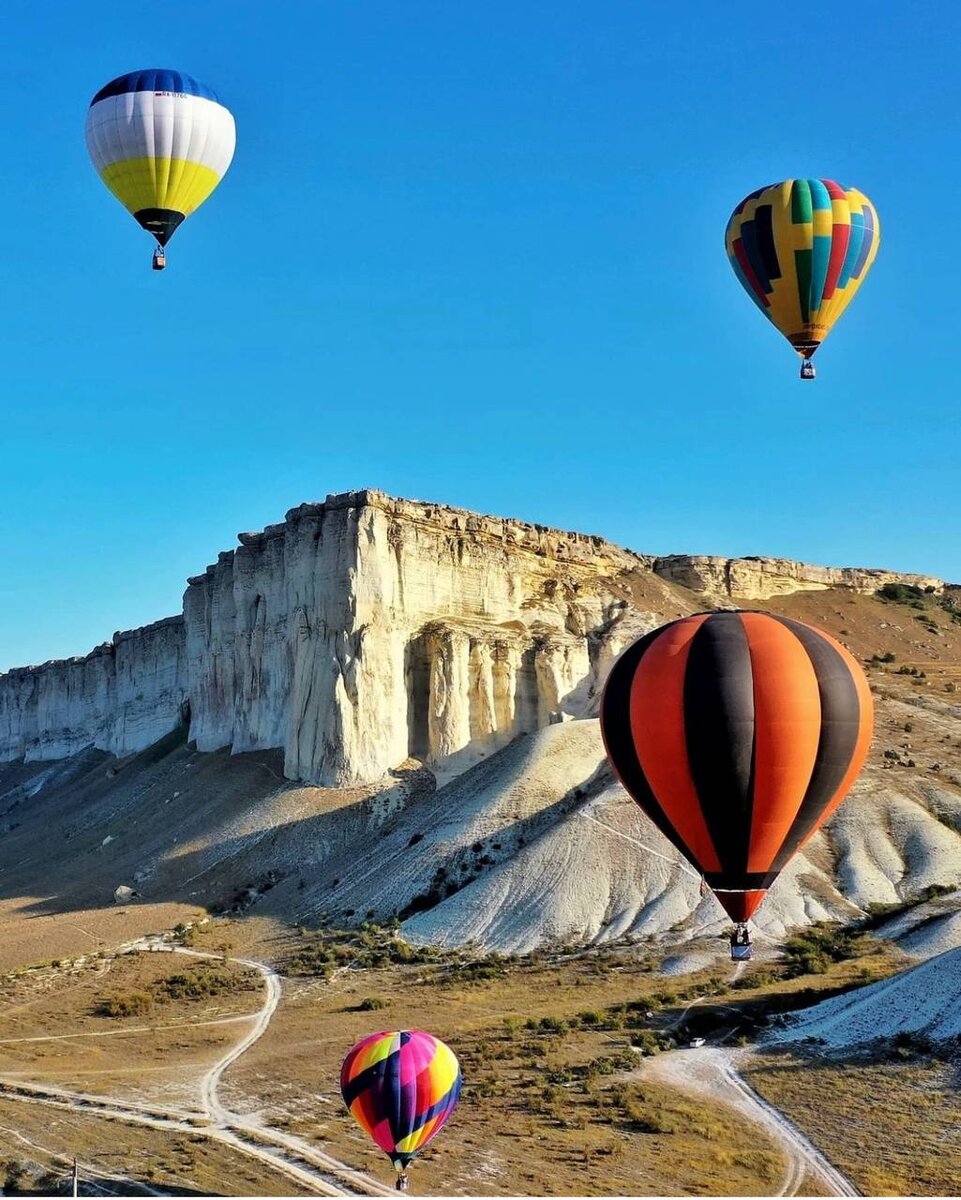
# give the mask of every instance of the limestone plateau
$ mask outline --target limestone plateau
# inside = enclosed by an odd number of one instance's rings
[[[411,758],[451,775],[524,733],[596,712],[597,695],[611,663],[629,641],[666,620],[693,610],[692,597],[704,607],[733,606],[799,591],[837,589],[870,594],[889,581],[943,592],[938,578],[867,569],[818,567],[776,558],[656,557],[625,550],[602,539],[433,504],[402,500],[371,490],[340,494],[290,510],[283,523],[239,536],[239,545],[187,582],[182,614],[114,637],[85,656],[12,670],[0,676],[0,761],[64,759],[89,746],[121,756],[139,752],[185,722],[199,751],[282,749],[286,777],[328,786],[374,783]]]

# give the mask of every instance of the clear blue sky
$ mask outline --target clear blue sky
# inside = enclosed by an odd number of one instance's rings
[[[0,127],[7,199],[0,242],[2,352],[0,668],[85,651],[114,632],[178,611],[186,576],[297,503],[364,486],[601,534],[642,551],[781,555],[834,564],[885,565],[961,578],[958,393],[961,233],[958,229],[961,10],[947,2],[894,7],[856,2],[746,8],[713,3],[397,0],[167,0],[155,3],[4,0],[5,119]],[[797,381],[797,359],[741,291],[723,255],[723,228],[735,202],[759,185],[794,175],[822,175],[865,190],[880,211],[883,243],[871,276],[819,356],[816,384]],[[102,187],[87,159],[82,129],[90,96],[114,75],[146,66],[174,66],[210,84],[237,116],[238,154],[218,192],[175,236],[164,275],[149,271],[150,240]]]

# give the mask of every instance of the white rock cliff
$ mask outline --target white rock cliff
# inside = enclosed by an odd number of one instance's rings
[[[0,674],[0,761],[59,759],[90,745],[121,756],[144,748],[186,720],[199,750],[283,748],[286,776],[331,786],[375,782],[409,758],[429,762],[439,775],[451,774],[521,734],[595,711],[597,691],[614,657],[638,634],[705,602],[760,598],[808,588],[840,587],[869,592],[894,579],[941,591],[941,580],[876,571],[814,567],[779,559],[659,558],[635,554],[597,538],[364,491],[338,495],[291,510],[282,524],[239,537],[240,545],[188,582],[182,616],[120,634],[85,657]],[[640,609],[630,603],[633,583],[641,580],[648,598]]]

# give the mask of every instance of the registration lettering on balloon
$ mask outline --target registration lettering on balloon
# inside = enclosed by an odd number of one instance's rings
[[[87,114],[86,141],[91,159],[105,185],[163,249],[186,218],[206,200],[221,181],[232,160],[236,142],[235,119],[210,88],[187,75],[166,69],[151,69],[129,73],[111,81],[94,96]]]

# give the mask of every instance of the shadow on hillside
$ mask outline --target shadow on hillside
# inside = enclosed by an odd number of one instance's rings
[[[788,1074],[807,1071],[813,1067],[869,1068],[876,1066],[941,1065],[949,1068],[949,1086],[954,1090],[961,1090],[961,1065],[957,1060],[958,1047],[957,1040],[939,1041],[917,1034],[906,1033],[846,1047],[830,1047],[818,1039],[806,1037],[796,1042],[778,1043],[761,1041],[754,1047],[769,1061],[765,1064],[752,1063],[752,1073],[759,1075],[775,1072]],[[825,999],[854,989],[846,987],[824,994]]]
[[[199,754],[179,729],[138,755],[121,760],[91,750],[35,772],[17,764],[0,767],[0,899],[14,903],[19,916],[36,918],[93,909],[115,910],[114,890],[121,885],[135,889],[138,899],[118,907],[133,914],[134,906],[176,902],[215,911],[237,909],[322,925],[325,916],[361,920],[371,911],[381,920],[406,908],[421,912],[463,887],[534,838],[585,799],[591,788],[577,787],[539,811],[504,822],[495,836],[468,846],[440,843],[433,834],[464,805],[480,812],[489,796],[521,777],[537,740],[523,736],[435,792],[429,771],[401,771],[383,788],[323,789],[283,780],[281,751],[229,755],[228,750]]]

